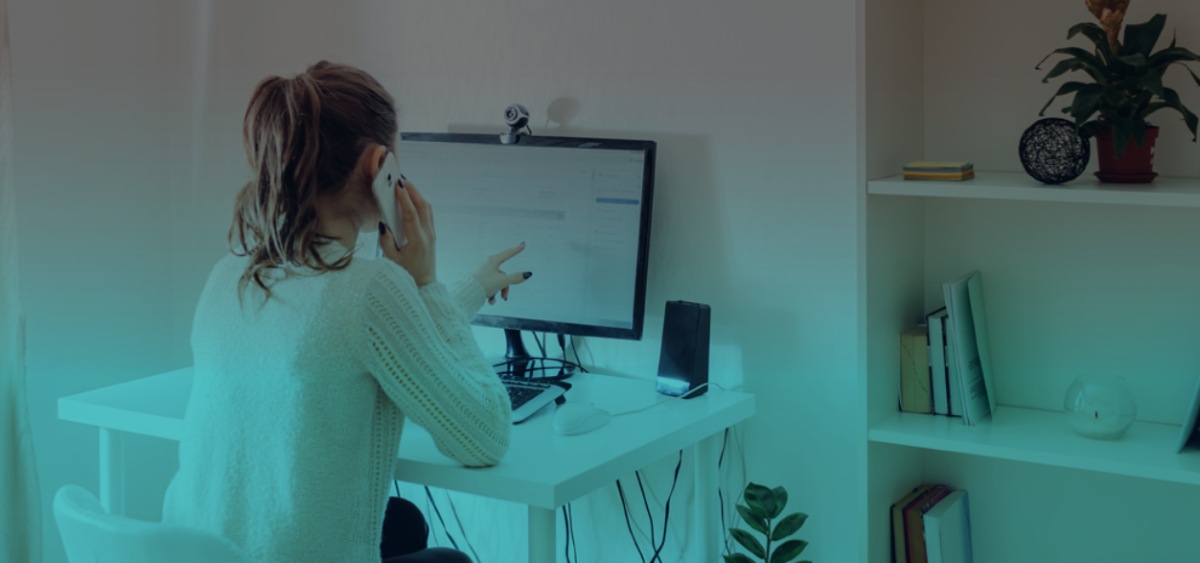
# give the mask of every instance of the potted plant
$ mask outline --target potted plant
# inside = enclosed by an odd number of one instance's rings
[[[1200,61],[1200,56],[1183,47],[1178,47],[1174,39],[1168,47],[1154,51],[1165,24],[1166,16],[1158,13],[1145,23],[1125,26],[1123,41],[1118,39],[1129,0],[1084,0],[1099,23],[1086,22],[1075,25],[1068,32],[1068,40],[1082,33],[1095,47],[1091,49],[1072,47],[1058,49],[1046,56],[1036,68],[1041,71],[1042,64],[1055,55],[1065,56],[1043,77],[1043,83],[1070,72],[1082,71],[1089,80],[1065,82],[1039,112],[1041,116],[1058,96],[1074,94],[1073,102],[1062,111],[1073,117],[1080,134],[1086,139],[1095,136],[1100,168],[1096,175],[1105,182],[1150,182],[1156,175],[1153,171],[1153,150],[1159,129],[1148,123],[1147,118],[1160,110],[1171,109],[1180,113],[1196,141],[1198,118],[1181,101],[1177,91],[1163,85],[1163,76],[1169,67],[1178,63],[1188,71],[1198,86],[1200,79],[1184,62]]]
[[[792,539],[776,545],[772,550],[772,543],[780,541],[797,532],[804,524],[808,516],[802,513],[793,513],[776,521],[788,502],[788,493],[782,486],[772,489],[750,482],[744,490],[743,495],[746,505],[738,504],[736,509],[744,522],[754,530],[765,537],[765,546],[754,534],[739,528],[730,528],[730,534],[747,551],[765,563],[786,563],[798,557],[809,544],[805,540]],[[745,554],[736,553],[723,556],[725,563],[752,563],[755,561]]]

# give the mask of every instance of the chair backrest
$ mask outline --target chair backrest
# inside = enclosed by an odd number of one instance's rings
[[[174,563],[249,563],[249,559],[234,545],[226,539],[191,529],[116,516],[105,511],[94,495],[79,486],[67,485],[57,491],[54,502],[54,515],[70,563],[160,563],[168,560]]]

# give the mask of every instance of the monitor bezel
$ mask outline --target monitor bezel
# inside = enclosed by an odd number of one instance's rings
[[[657,145],[655,141],[627,139],[523,135],[518,138],[516,143],[504,143],[499,134],[401,132],[399,142],[432,142],[522,146],[527,147],[570,148],[642,152],[644,156],[640,219],[633,316],[633,327],[627,328],[536,320],[478,313],[471,319],[472,325],[507,329],[630,340],[641,340],[643,333],[647,284]]]

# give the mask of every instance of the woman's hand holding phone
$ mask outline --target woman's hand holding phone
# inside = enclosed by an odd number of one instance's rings
[[[432,210],[430,205],[411,182],[401,179],[393,189],[396,204],[400,211],[405,243],[402,247],[397,247],[394,237],[385,223],[379,222],[380,246],[385,256],[408,271],[419,287],[436,282],[436,260],[435,251],[436,235]]]
[[[401,215],[405,244],[398,248],[392,234],[384,221],[379,224],[381,249],[386,257],[407,270],[413,277],[419,287],[436,282],[436,261],[435,248],[436,236],[432,207],[411,182],[403,178],[394,189],[394,198]],[[500,268],[502,264],[524,250],[525,244],[521,244],[489,256],[472,276],[481,284],[490,303],[494,303],[497,294],[507,301],[510,286],[522,283],[531,276],[532,272],[505,273]]]

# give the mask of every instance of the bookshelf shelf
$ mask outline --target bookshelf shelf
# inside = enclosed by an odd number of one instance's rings
[[[883,420],[869,430],[869,440],[874,442],[1090,471],[1192,485],[1200,485],[1200,451],[1192,449],[1176,454],[1179,426],[1150,423],[1138,421],[1120,440],[1094,440],[1077,435],[1069,427],[1063,413],[1001,405],[991,419],[972,427],[964,426],[959,418],[907,413],[899,413]]]
[[[1039,183],[1022,172],[978,172],[974,179],[961,182],[933,181],[906,181],[899,175],[868,182],[868,194],[924,197],[1077,203],[1114,204],[1194,208],[1200,208],[1200,178],[1158,178],[1150,185],[1106,184],[1085,176],[1065,185],[1047,185]]]

